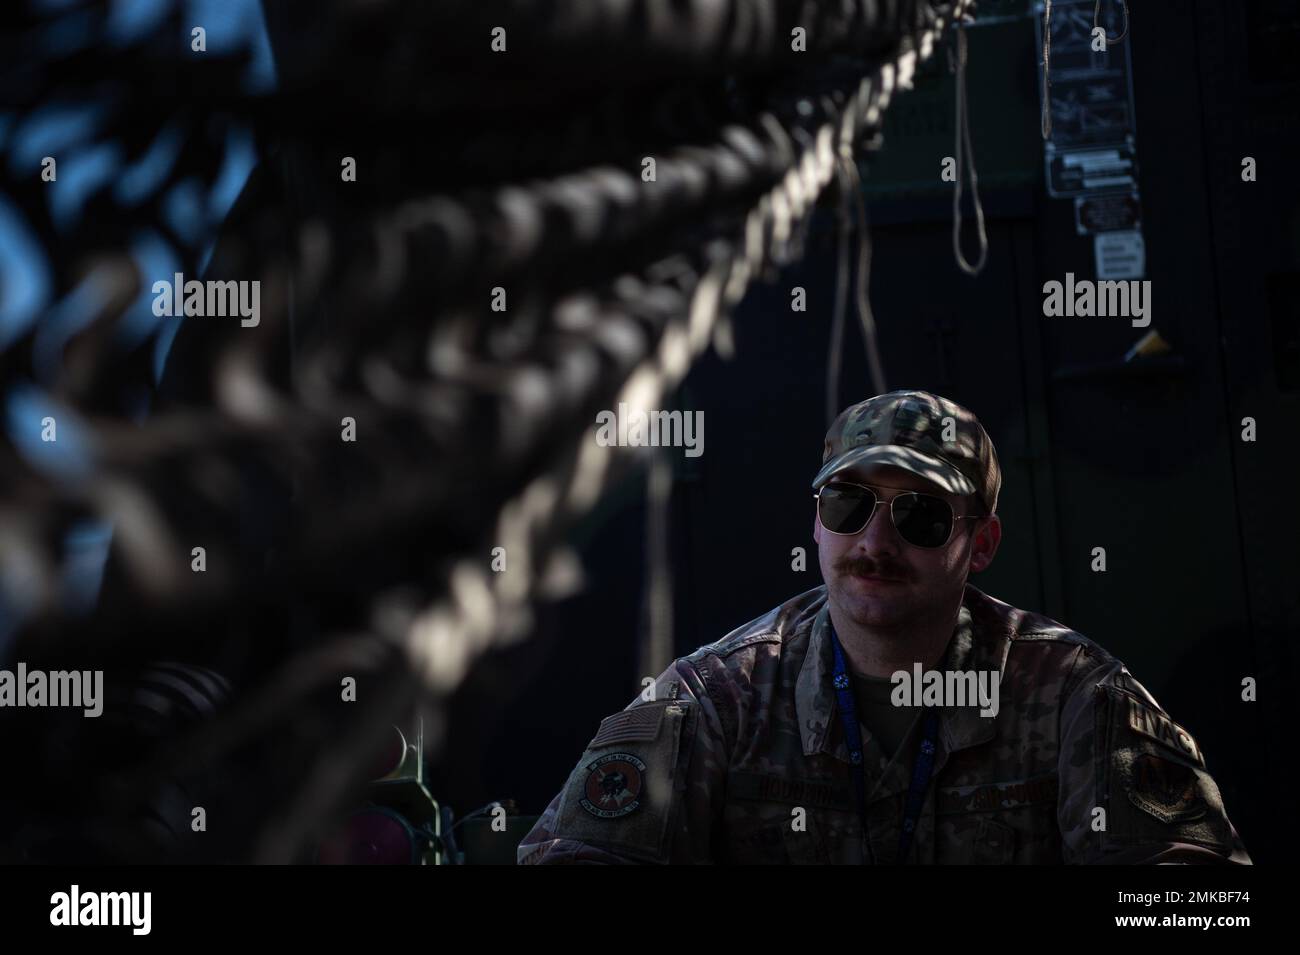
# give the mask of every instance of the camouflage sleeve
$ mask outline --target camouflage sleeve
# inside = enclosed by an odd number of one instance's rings
[[[710,839],[720,816],[728,757],[722,719],[699,668],[688,657],[675,661],[656,681],[652,691],[641,694],[626,709],[605,719],[564,785],[516,850],[519,864],[613,863],[703,863],[711,861]],[[705,657],[699,665],[709,673],[717,658]]]
[[[1251,864],[1246,849],[1228,818],[1217,785],[1207,770],[1204,755],[1191,735],[1176,723],[1120,662],[1086,645],[1079,651],[1063,691],[1060,725],[1058,822],[1062,834],[1064,862],[1088,864],[1135,864],[1226,863]]]

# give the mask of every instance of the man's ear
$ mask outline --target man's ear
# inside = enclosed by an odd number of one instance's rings
[[[813,521],[813,540],[820,546],[820,532],[821,534],[820,522],[817,513],[816,508],[814,508]]]
[[[980,572],[990,566],[999,547],[1002,536],[1000,518],[995,514],[983,519],[977,523],[977,529],[973,536],[971,547],[970,572]]]

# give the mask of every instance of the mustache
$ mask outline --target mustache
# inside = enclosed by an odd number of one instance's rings
[[[899,580],[908,580],[910,575],[906,567],[896,562],[863,556],[846,556],[838,559],[833,567],[839,575],[868,575]]]

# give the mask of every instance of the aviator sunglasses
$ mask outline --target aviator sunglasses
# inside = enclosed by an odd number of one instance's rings
[[[911,491],[898,494],[888,502],[892,521],[901,538],[913,546],[930,549],[944,547],[950,540],[956,521],[964,518],[977,519],[979,515],[955,515],[948,501],[937,496]],[[844,482],[829,482],[816,493],[818,517],[823,528],[832,534],[850,536],[860,533],[868,524],[880,499],[875,490],[866,486]]]

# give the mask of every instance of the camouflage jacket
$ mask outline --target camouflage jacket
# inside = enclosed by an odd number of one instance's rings
[[[896,863],[904,805],[921,730],[920,719],[891,760],[863,726],[867,805],[865,832],[857,810],[848,753],[831,679],[833,663],[825,586],[792,599],[762,617],[676,661],[623,711],[604,720],[565,784],[517,850],[520,863],[619,862],[676,863]],[[942,669],[1000,671],[1000,703],[995,716],[981,716],[978,707],[941,707],[933,774],[907,864],[1250,862],[1194,738],[1172,720],[1121,663],[1086,637],[1040,615],[1013,608],[968,585]]]

